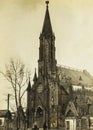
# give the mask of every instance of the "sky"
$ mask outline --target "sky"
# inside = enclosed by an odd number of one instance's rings
[[[56,56],[57,62],[59,65],[63,65],[82,70],[85,69],[93,75],[93,21],[93,0],[50,0],[49,8],[52,26],[56,39]],[[9,62],[10,58],[17,58],[22,60],[26,66],[31,72],[31,80],[32,80],[35,67],[38,68],[37,59],[38,61],[39,53],[39,39],[40,33],[42,30],[46,7],[45,2],[44,0],[0,0],[0,70],[4,71],[5,70],[4,66]],[[6,103],[7,93],[11,92],[10,91],[10,86],[6,81],[2,75],[0,77],[0,92],[1,98],[0,102],[1,102],[0,108],[6,108],[7,104]]]

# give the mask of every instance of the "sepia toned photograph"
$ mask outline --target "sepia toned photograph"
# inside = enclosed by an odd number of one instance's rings
[[[0,130],[93,130],[93,0],[0,0]]]

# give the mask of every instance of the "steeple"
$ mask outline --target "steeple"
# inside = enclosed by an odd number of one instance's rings
[[[38,80],[37,79],[36,69],[35,67],[35,72],[33,80],[34,82]]]
[[[28,93],[31,89],[31,84],[30,79],[29,77],[29,81],[27,89]]]
[[[49,1],[46,1],[46,10],[45,15],[44,22],[42,30],[42,33],[40,35],[40,40],[39,53],[38,68],[38,76],[47,77],[48,75],[52,75],[52,74],[56,73],[56,65],[55,52],[56,48],[55,50],[55,38],[54,34],[52,30],[52,28],[49,12]]]
[[[44,22],[41,35],[45,36],[45,38],[47,38],[53,34],[52,29],[50,17],[49,10],[48,8],[50,7],[48,7],[49,1],[46,1],[46,10]]]

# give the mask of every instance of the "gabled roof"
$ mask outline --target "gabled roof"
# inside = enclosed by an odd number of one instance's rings
[[[0,117],[6,117],[4,118],[9,117],[11,116],[11,112],[8,110],[0,110]]]
[[[66,114],[64,115],[69,117],[70,115],[70,117],[73,116],[77,117],[78,115],[78,113],[73,102],[71,101],[69,101],[69,102],[66,109],[65,113]]]
[[[93,86],[93,77],[85,70],[82,71],[74,69],[67,67],[63,67],[59,66],[58,68],[57,66],[57,73],[59,76],[59,78],[62,83],[69,82],[73,85],[80,85],[81,84],[87,86],[91,86],[89,87]]]

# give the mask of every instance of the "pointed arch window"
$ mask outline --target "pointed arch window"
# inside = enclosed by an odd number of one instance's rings
[[[39,117],[43,116],[43,110],[40,106],[39,108],[38,106],[36,114],[38,118]]]

